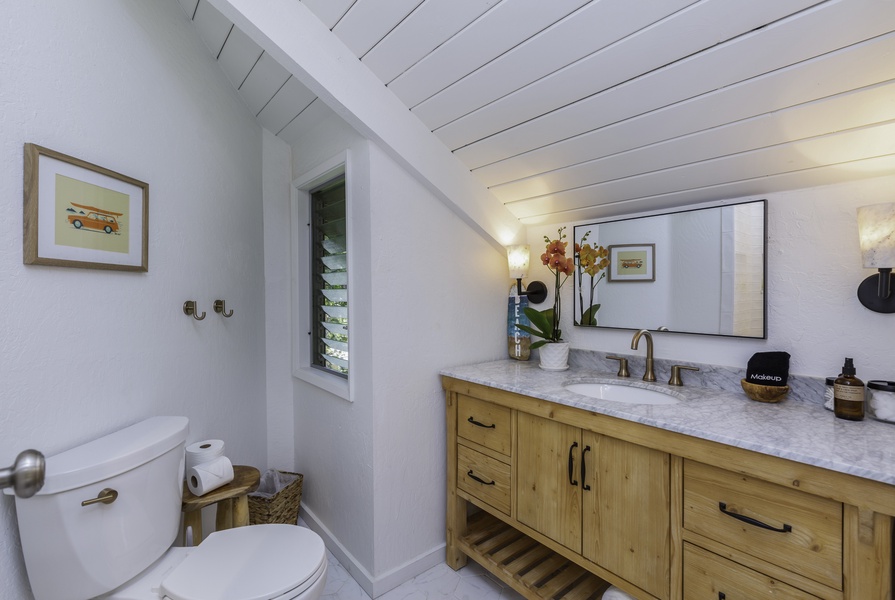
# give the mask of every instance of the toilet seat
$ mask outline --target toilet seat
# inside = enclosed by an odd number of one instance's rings
[[[198,546],[174,569],[161,582],[159,593],[170,600],[288,600],[296,597],[315,584],[326,570],[326,552],[322,539],[312,531],[294,525],[268,524],[236,528],[213,533]]]

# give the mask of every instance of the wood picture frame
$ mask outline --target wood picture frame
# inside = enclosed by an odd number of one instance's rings
[[[607,270],[609,282],[655,282],[655,244],[621,244],[608,246],[610,264]]]
[[[27,264],[144,272],[148,271],[148,212],[149,184],[82,160],[28,142],[24,146],[24,203],[23,260]]]

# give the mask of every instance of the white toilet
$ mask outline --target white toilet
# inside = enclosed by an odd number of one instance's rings
[[[325,584],[327,564],[324,543],[315,532],[293,525],[260,525],[236,528],[213,533],[194,548],[171,547],[179,531],[185,442],[188,430],[187,417],[155,417],[47,459],[45,487],[29,499],[16,498],[16,512],[27,572],[36,600],[87,600],[91,598],[121,600],[318,600]],[[110,489],[118,493],[111,502],[81,503],[113,494]]]

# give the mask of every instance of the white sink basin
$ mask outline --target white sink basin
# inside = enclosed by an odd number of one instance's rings
[[[630,404],[668,405],[679,403],[679,398],[657,390],[604,383],[571,383],[564,386],[566,390],[593,398]]]

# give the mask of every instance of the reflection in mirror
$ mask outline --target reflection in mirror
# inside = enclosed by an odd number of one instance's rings
[[[755,338],[766,338],[766,201],[762,200],[666,214],[574,226],[576,271],[573,277],[575,288],[575,324],[581,326],[659,330],[677,332]]]

